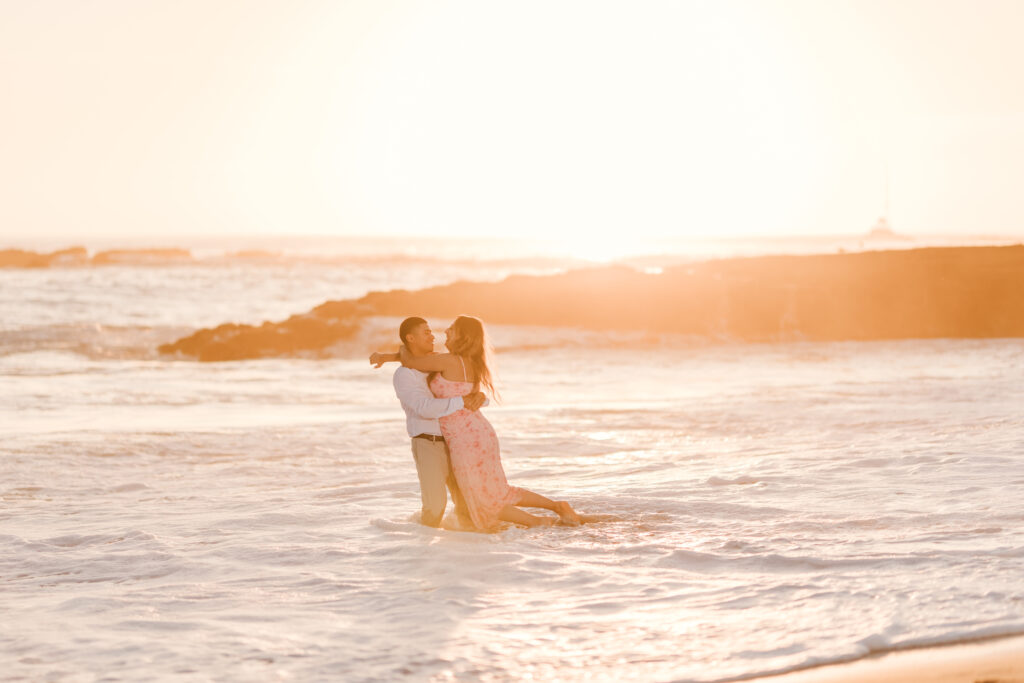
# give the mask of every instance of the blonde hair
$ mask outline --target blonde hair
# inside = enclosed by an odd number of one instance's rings
[[[471,316],[460,315],[453,323],[453,328],[457,333],[455,340],[450,344],[450,351],[455,355],[461,356],[469,361],[476,379],[476,384],[480,387],[486,388],[496,402],[500,399],[489,364],[490,356],[494,353],[481,320]]]

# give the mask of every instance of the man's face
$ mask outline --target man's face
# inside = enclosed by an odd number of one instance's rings
[[[409,348],[414,354],[421,355],[429,354],[433,352],[435,338],[428,324],[425,323],[418,326],[410,333],[406,335],[406,341]]]

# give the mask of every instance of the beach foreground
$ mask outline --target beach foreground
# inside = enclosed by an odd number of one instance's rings
[[[848,663],[826,666],[775,676],[753,679],[754,683],[859,683],[869,681],[875,683],[1024,683],[1024,637],[1017,636],[938,647],[931,647],[893,652]]]
[[[821,675],[827,662],[882,661],[875,653],[1024,632],[1024,464],[1019,456],[1024,437],[1024,338],[699,344],[671,334],[652,344],[642,332],[492,324],[504,401],[484,409],[499,437],[510,483],[569,501],[583,513],[612,514],[621,520],[579,527],[478,534],[423,528],[415,464],[388,370],[372,370],[364,355],[379,339],[393,344],[401,318],[371,309],[355,337],[318,359],[281,357],[226,363],[181,362],[157,356],[156,346],[222,320],[251,321],[310,308],[329,298],[399,301],[401,294],[368,294],[393,278],[395,260],[343,269],[170,266],[0,270],[4,317],[0,338],[0,379],[8,407],[0,469],[0,679],[92,680],[114,672],[120,680],[470,681],[555,680],[566,683],[641,681],[723,683],[790,671]],[[464,267],[406,279],[408,287],[441,286]],[[970,680],[1012,680],[981,658]],[[564,292],[602,274],[583,271],[564,275]],[[479,266],[480,280],[502,289],[500,268]],[[520,283],[551,284],[540,277],[504,280],[511,291]],[[877,680],[872,669],[853,668],[861,680]],[[915,664],[901,680],[924,680]]]

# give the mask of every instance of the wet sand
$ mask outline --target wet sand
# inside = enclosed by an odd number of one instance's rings
[[[1024,635],[937,647],[928,647],[889,653],[848,663],[818,667],[782,675],[751,679],[753,683],[1024,683]]]

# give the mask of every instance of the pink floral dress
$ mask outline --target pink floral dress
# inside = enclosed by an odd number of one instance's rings
[[[459,487],[465,499],[473,523],[479,530],[491,530],[498,524],[498,515],[505,505],[516,504],[521,495],[521,490],[508,484],[501,462],[498,438],[492,426],[480,411],[462,409],[439,420],[442,433],[448,445],[451,465]],[[430,388],[434,395],[441,398],[464,396],[472,392],[474,383],[447,380],[437,373],[430,382]]]

